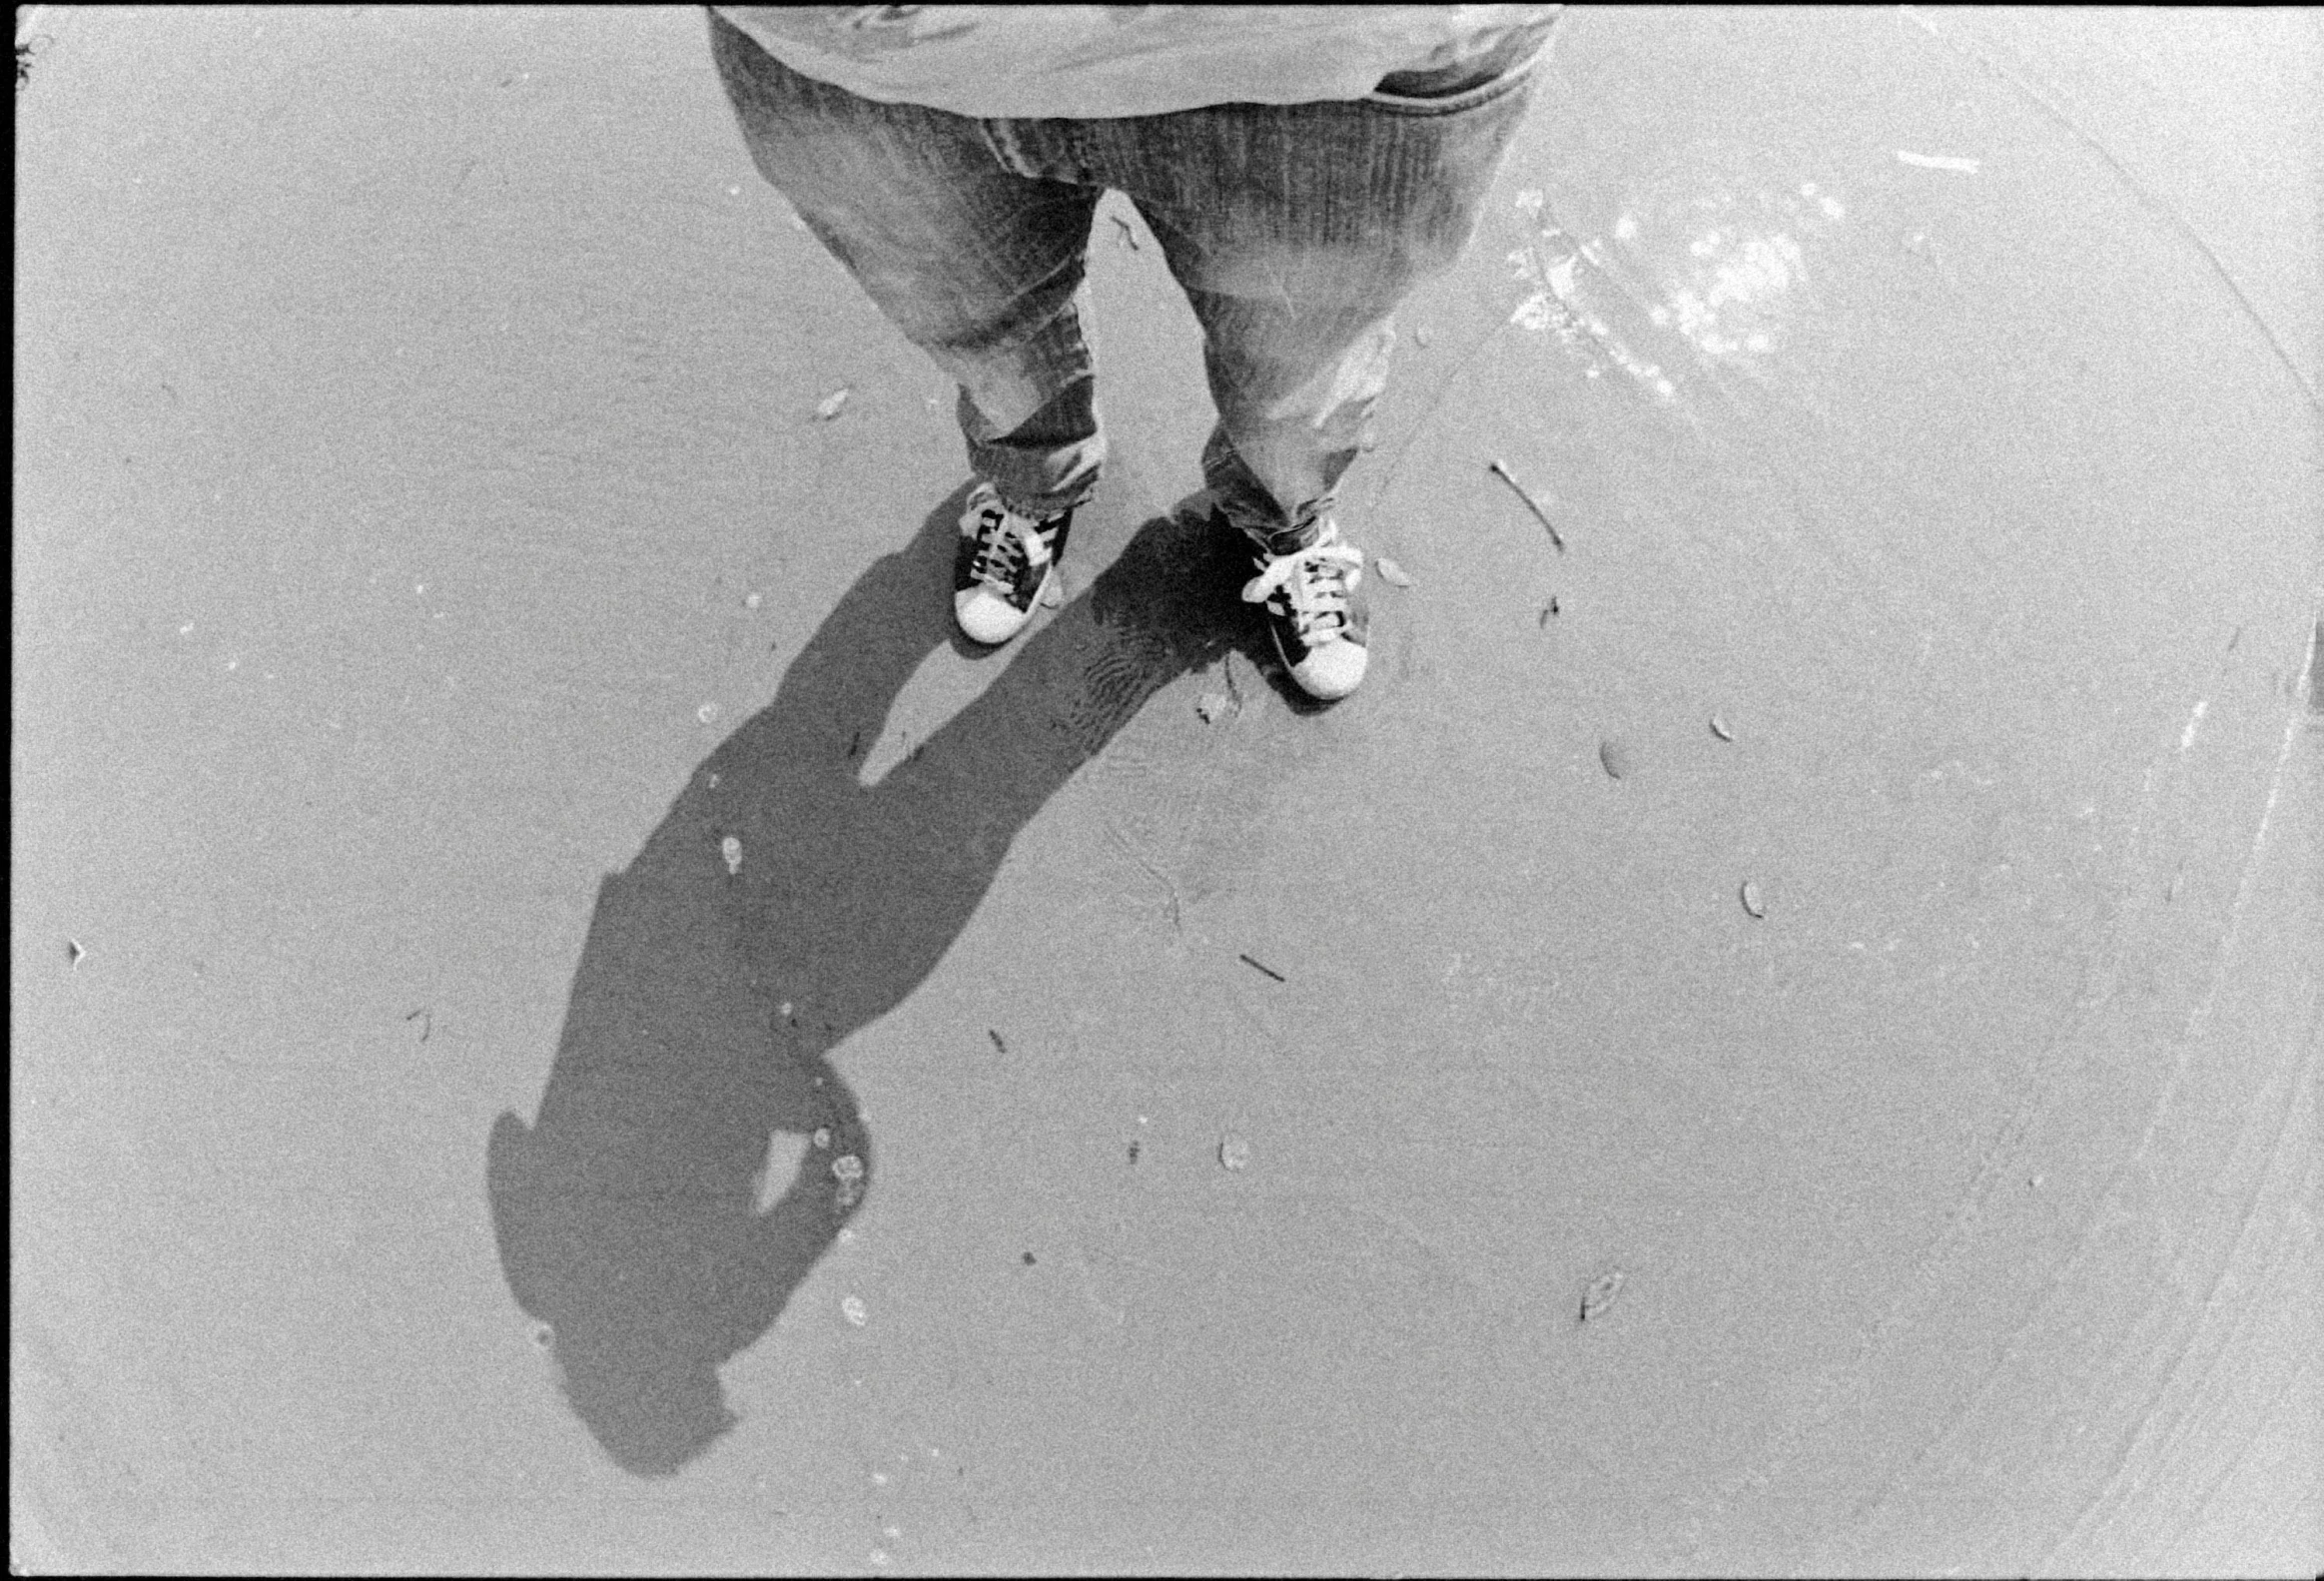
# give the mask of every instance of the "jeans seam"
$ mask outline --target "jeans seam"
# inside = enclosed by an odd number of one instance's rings
[[[1009,121],[1005,119],[992,118],[976,121],[981,135],[1001,167],[1012,174],[1027,177],[1032,175]]]

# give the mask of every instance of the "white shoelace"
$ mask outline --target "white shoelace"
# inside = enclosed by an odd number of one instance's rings
[[[1017,573],[1016,560],[1022,556],[1028,568],[1037,569],[1048,564],[1052,554],[1036,523],[995,504],[985,507],[978,552],[972,566],[973,574],[988,587],[1004,591],[1014,589]]]
[[[1361,582],[1363,552],[1338,540],[1335,523],[1307,547],[1272,559],[1243,587],[1241,597],[1248,602],[1265,602],[1278,588],[1284,591],[1295,628],[1303,638],[1331,616],[1333,626],[1343,628],[1347,622],[1347,595]]]

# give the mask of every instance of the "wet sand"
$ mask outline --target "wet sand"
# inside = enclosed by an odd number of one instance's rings
[[[949,394],[750,171],[692,11],[34,11],[18,104],[11,1559],[29,1569],[2304,1573],[2324,1561],[2316,1366],[2319,521],[2318,27],[2299,13],[1574,13],[1465,262],[1405,315],[1399,370],[1340,518],[1374,563],[1374,673],[1348,704],[1296,707],[1234,596],[1235,566],[1181,520],[1207,419],[1193,323],[1133,210],[1110,198],[1091,247],[1112,469],[1076,529],[1065,602],[999,655],[963,648],[942,603],[964,468]]]

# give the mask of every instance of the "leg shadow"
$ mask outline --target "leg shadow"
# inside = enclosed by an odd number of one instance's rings
[[[519,1306],[544,1324],[570,1405],[615,1462],[640,1475],[672,1475],[732,1425],[715,1369],[762,1335],[859,1205],[873,1176],[872,1142],[831,1054],[852,1032],[894,1008],[922,982],[978,907],[1020,829],[1168,681],[1248,643],[1237,543],[1183,511],[1148,522],[1094,584],[1006,657],[1007,667],[973,704],[870,787],[859,781],[859,763],[901,687],[949,630],[940,601],[963,491],[938,508],[909,547],[881,559],[851,588],[784,675],[775,699],[708,757],[628,869],[601,884],[551,1073],[533,1126],[503,1113],[488,1139],[487,1187],[503,1269]],[[772,1139],[810,1139],[788,1187],[761,1211]]]

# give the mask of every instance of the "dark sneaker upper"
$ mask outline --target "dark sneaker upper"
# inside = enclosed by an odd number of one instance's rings
[[[1286,548],[1283,536],[1261,545],[1253,534],[1258,572],[1242,589],[1243,600],[1263,604],[1278,654],[1301,689],[1318,700],[1335,700],[1351,693],[1362,680],[1368,660],[1368,614],[1356,593],[1362,579],[1363,553],[1340,540],[1335,522],[1327,519],[1304,545]]]
[[[1040,521],[1009,508],[990,484],[981,482],[972,490],[960,523],[953,578],[955,619],[968,638],[989,645],[1009,641],[1025,627],[1064,551],[1073,513],[1071,509]]]

